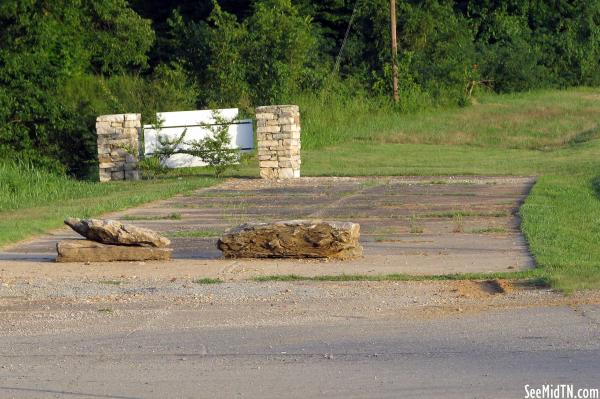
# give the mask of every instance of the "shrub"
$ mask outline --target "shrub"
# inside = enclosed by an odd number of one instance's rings
[[[228,132],[231,122],[222,117],[218,112],[213,112],[213,117],[216,124],[210,127],[211,134],[201,140],[185,143],[190,147],[183,152],[199,158],[208,165],[213,168],[215,177],[221,177],[226,170],[239,162],[240,158],[239,150],[231,148],[231,141]]]
[[[240,160],[240,153],[238,149],[231,148],[231,140],[228,132],[232,121],[222,117],[218,111],[213,112],[214,125],[209,127],[211,133],[202,139],[190,141],[185,141],[187,130],[184,130],[180,136],[173,139],[169,139],[159,134],[158,139],[160,145],[151,156],[143,159],[140,165],[144,176],[149,177],[154,177],[159,174],[164,174],[167,170],[165,163],[168,158],[175,154],[186,154],[197,157],[213,169],[215,177],[221,177],[227,169],[237,164]],[[160,129],[160,121],[155,128],[158,132]]]
[[[164,165],[161,161],[160,157],[154,154],[153,155],[144,157],[139,161],[138,166],[140,173],[141,179],[153,179],[168,173],[169,168]]]

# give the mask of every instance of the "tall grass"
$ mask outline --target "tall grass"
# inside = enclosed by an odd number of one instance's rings
[[[459,110],[456,106],[436,107],[430,104],[420,111],[412,112],[413,106],[409,103],[409,109],[395,106],[383,98],[367,98],[361,95],[333,94],[325,96],[315,94],[299,96],[298,101],[302,115],[302,147],[309,150],[353,142],[365,144],[418,144],[463,145],[515,149],[547,150],[555,149],[570,143],[587,141],[600,137],[599,119],[600,111],[600,96],[596,88],[576,88],[567,90],[549,90],[501,95],[481,94],[473,105]]]
[[[381,98],[370,98],[360,95],[347,95],[337,93],[328,95],[314,94],[304,94],[297,97],[296,101],[300,107],[302,119],[302,147],[306,149],[317,149],[340,143],[347,139],[353,139],[362,134],[371,134],[378,130],[380,121],[386,120],[390,122],[399,120],[402,116],[389,102]]]
[[[0,161],[0,212],[10,210],[22,209],[72,198],[83,198],[102,195],[110,191],[110,187],[97,184],[91,182],[77,181],[61,175],[55,174],[40,168],[36,168],[27,162]]]

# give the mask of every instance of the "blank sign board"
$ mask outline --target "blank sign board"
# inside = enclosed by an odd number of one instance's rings
[[[237,148],[243,151],[253,150],[254,141],[253,136],[253,125],[251,120],[237,120],[239,109],[234,108],[230,109],[189,111],[157,113],[157,117],[162,122],[159,132],[151,125],[144,125],[144,143],[145,155],[152,155],[159,146],[158,136],[174,140],[178,138],[186,130],[185,141],[189,142],[203,139],[212,133],[210,128],[217,125],[212,112],[218,111],[221,117],[229,121],[234,121],[229,127],[228,132],[230,136],[232,148]],[[200,166],[206,165],[200,159],[186,154],[175,154],[166,161],[165,165],[172,168]],[[179,149],[185,149],[186,145],[182,144]]]

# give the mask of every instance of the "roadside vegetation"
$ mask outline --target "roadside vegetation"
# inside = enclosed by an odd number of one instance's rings
[[[201,278],[203,279],[199,279],[192,281],[197,284],[207,285],[220,284],[225,282],[220,279],[210,278]]]
[[[501,93],[600,85],[600,4],[596,1],[531,2],[524,0],[494,2],[439,0],[397,2],[398,56],[393,60],[390,51],[389,0],[240,0],[170,0],[157,5],[145,0],[83,0],[77,4],[56,0],[39,1],[2,0],[0,8],[0,158],[18,159],[81,179],[97,179],[97,151],[94,127],[97,115],[117,113],[141,113],[146,124],[155,122],[155,112],[209,108],[239,107],[247,116],[259,105],[292,103],[302,105],[305,130],[305,149],[318,149],[350,137],[366,142],[397,143],[500,145],[505,148],[555,148],[573,137],[562,135],[562,122],[548,128],[543,137],[513,130],[501,107],[488,107],[489,115],[465,130],[461,128],[471,115],[477,119],[477,111],[467,111],[452,119],[453,109],[485,100],[484,92]],[[548,96],[550,112],[523,114],[532,129],[561,104],[560,96]],[[392,64],[398,65],[399,103],[391,101]],[[565,124],[577,125],[578,103],[572,103]],[[428,126],[450,127],[442,134]],[[527,96],[513,100],[526,106]],[[418,113],[423,121],[405,115]]]
[[[576,88],[565,90],[544,90],[498,95],[491,92],[481,92],[470,106],[462,108],[445,106],[407,113],[398,113],[388,104],[375,104],[363,98],[354,96],[329,98],[303,97],[300,102],[302,111],[302,145],[304,149],[311,150],[351,142],[356,145],[399,144],[465,145],[482,148],[515,149],[549,151],[573,144],[582,143],[600,137],[599,115],[600,111],[600,90],[593,88]]]

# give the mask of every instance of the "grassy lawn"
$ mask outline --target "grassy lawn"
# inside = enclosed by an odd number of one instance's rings
[[[362,99],[347,99],[342,104],[339,98],[328,102],[314,98],[301,99],[307,104],[300,103],[303,123],[302,144],[305,149],[316,149],[338,144],[356,143],[373,144],[424,144],[463,145],[517,149],[556,149],[570,143],[600,137],[598,126],[598,114],[600,110],[600,91],[596,89],[581,88],[562,91],[555,90],[505,95],[480,95],[474,105],[461,109],[436,109],[410,114],[393,113],[388,106]]]
[[[202,176],[189,176],[185,178],[174,176],[163,179],[135,182],[117,182],[105,183],[79,182],[49,174],[23,166],[24,165],[0,164],[0,237],[0,247],[9,243],[17,241],[62,225],[67,216],[88,217],[111,211],[119,210],[210,185],[217,181],[213,178]]]

